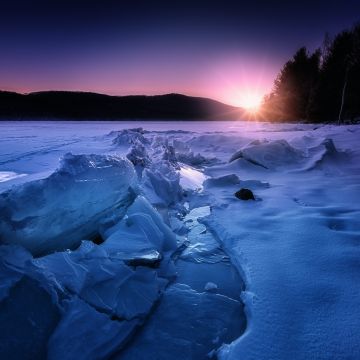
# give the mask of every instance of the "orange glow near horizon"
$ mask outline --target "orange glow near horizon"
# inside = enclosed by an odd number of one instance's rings
[[[227,104],[243,108],[249,113],[258,113],[264,96],[270,91],[273,83],[274,76],[274,65],[266,58],[259,56],[255,56],[258,54],[234,54],[226,57],[214,64],[210,72],[212,76],[208,88],[213,89],[214,95],[212,96]]]
[[[264,95],[270,91],[276,71],[276,66],[266,59],[255,54],[235,54],[220,55],[216,58],[210,60],[206,66],[201,62],[195,62],[190,65],[185,62],[174,71],[174,65],[178,59],[160,57],[154,54],[143,67],[137,61],[127,65],[126,72],[118,64],[118,59],[107,60],[102,57],[90,58],[83,62],[72,64],[70,70],[66,68],[63,72],[47,71],[38,75],[34,72],[29,72],[9,74],[8,78],[2,78],[2,90],[17,91],[23,93],[28,93],[34,91],[61,90],[74,91],[87,91],[118,96],[129,95],[157,95],[171,93],[181,93],[186,95],[210,98],[230,105],[243,108],[250,113],[257,113]]]

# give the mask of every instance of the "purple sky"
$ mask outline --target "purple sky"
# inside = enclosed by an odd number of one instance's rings
[[[69,90],[92,91],[117,95],[134,94],[159,94],[173,92],[209,97],[231,104],[240,105],[246,103],[248,97],[261,96],[270,90],[274,79],[282,66],[300,46],[306,45],[312,50],[321,45],[325,31],[334,34],[360,20],[360,1],[346,1],[293,1],[191,1],[137,1],[127,2],[111,0],[96,1],[74,0],[32,0],[4,0],[0,5],[0,89],[24,92],[47,90]]]

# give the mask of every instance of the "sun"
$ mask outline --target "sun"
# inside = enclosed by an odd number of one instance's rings
[[[258,112],[260,108],[262,101],[262,96],[254,92],[254,93],[245,93],[241,100],[241,106],[246,110],[249,112],[254,113]]]
[[[233,86],[226,89],[223,94],[224,102],[232,105],[244,110],[244,114],[247,114],[249,118],[254,119],[261,115],[261,110],[263,103],[264,98],[266,91],[258,86],[252,87],[248,86],[238,87]]]

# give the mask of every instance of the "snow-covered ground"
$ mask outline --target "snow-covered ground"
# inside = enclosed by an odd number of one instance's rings
[[[0,122],[0,289],[0,358],[27,359],[195,359],[218,358],[227,360],[250,359],[360,359],[360,221],[360,125],[346,126],[224,122]],[[242,188],[251,189],[256,200],[241,200],[233,195]]]

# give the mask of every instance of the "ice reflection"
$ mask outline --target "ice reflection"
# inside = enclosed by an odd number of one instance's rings
[[[18,178],[26,176],[26,174],[20,174],[15,172],[9,171],[0,171],[0,182],[4,182],[12,180],[16,178]]]
[[[207,176],[202,173],[201,171],[197,170],[194,168],[184,164],[181,164],[180,173],[180,182],[181,186],[185,189],[198,190],[202,190],[203,186],[202,187],[203,182],[207,179]]]

